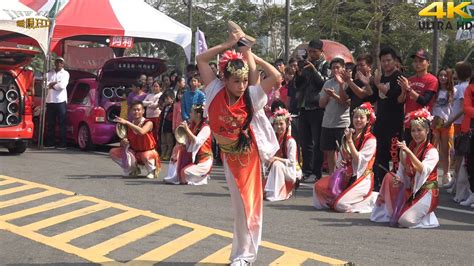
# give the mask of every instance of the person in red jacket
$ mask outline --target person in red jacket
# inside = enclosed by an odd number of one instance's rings
[[[413,61],[412,65],[416,75],[409,77],[411,78],[400,77],[398,81],[402,89],[402,92],[398,99],[400,103],[405,102],[405,114],[409,113],[422,108],[426,106],[431,113],[433,105],[434,104],[435,96],[438,90],[438,81],[437,77],[428,72],[430,62],[429,60],[430,56],[424,49],[420,49],[416,53],[412,55]],[[404,131],[404,138],[407,143],[410,143],[412,139],[411,136],[410,125],[405,122]]]
[[[116,117],[114,121],[127,126],[127,137],[121,140],[121,147],[117,148],[112,148],[110,151],[110,155],[113,161],[117,163],[123,170],[123,176],[136,176],[138,172],[138,165],[144,165],[147,171],[147,178],[158,178],[160,167],[160,161],[158,153],[155,149],[156,147],[156,142],[153,136],[153,122],[150,120],[145,118],[144,115],[145,109],[142,102],[132,102],[130,113],[133,118],[131,122],[120,117]]]
[[[461,133],[465,136],[469,136],[469,152],[463,157],[456,184],[456,192],[455,201],[460,201],[460,205],[465,206],[470,206],[474,209],[474,137],[472,134],[474,130],[474,76],[473,76],[468,87],[466,89],[464,93],[464,115],[461,126]]]

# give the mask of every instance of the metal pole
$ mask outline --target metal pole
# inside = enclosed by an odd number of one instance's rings
[[[188,25],[191,30],[191,32],[193,31],[192,28],[192,0],[188,0]],[[193,41],[193,34],[191,34],[191,47],[193,47],[192,43]],[[190,61],[193,57],[193,49],[191,49],[191,52]],[[191,63],[193,61],[191,61],[187,63]]]
[[[289,58],[289,51],[290,33],[290,25],[289,27],[290,19],[290,0],[286,0],[286,9],[285,7],[286,12],[285,26],[285,62],[288,62]]]
[[[433,61],[432,69],[433,73],[437,73],[439,68],[439,58],[438,54],[439,46],[439,32],[437,26],[438,19],[435,16],[434,20],[434,24],[433,37],[433,48],[432,46],[433,53],[432,57],[433,55],[432,63]]]

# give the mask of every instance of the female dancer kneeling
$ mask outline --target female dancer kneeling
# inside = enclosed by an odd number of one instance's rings
[[[163,178],[165,182],[175,184],[206,185],[213,163],[211,131],[203,115],[204,108],[203,105],[192,105],[191,118],[192,123],[189,128],[187,122],[182,122],[181,124],[184,128],[186,136],[187,136],[185,145],[177,144],[173,150],[168,172],[168,177]]]
[[[289,126],[291,122],[291,117],[289,112],[285,109],[279,108],[274,113],[271,120],[279,142],[280,149],[273,158],[269,160],[269,171],[264,183],[265,198],[270,201],[276,201],[285,200],[291,197],[292,191],[295,186],[297,179],[301,179],[302,173],[297,160],[297,147],[296,142],[291,135],[291,132]]]
[[[432,117],[428,110],[421,109],[410,113],[406,116],[406,121],[410,122],[411,130],[411,134],[413,139],[408,148],[404,142],[398,142],[397,144],[400,149],[400,166],[396,174],[389,173],[383,178],[382,186],[370,219],[375,222],[391,222],[391,226],[399,225],[403,227],[416,228],[429,228],[438,227],[439,224],[434,212],[438,204],[438,197],[439,193],[437,180],[438,176],[436,167],[439,160],[439,155],[437,150],[430,142],[430,122]]]
[[[315,183],[313,191],[313,206],[317,209],[328,208],[332,208],[339,212],[349,212],[370,213],[374,207],[375,196],[372,192],[374,183],[374,178],[372,170],[375,159],[376,143],[376,139],[370,130],[371,125],[375,122],[375,116],[374,111],[370,103],[367,102],[354,109],[352,122],[355,129],[346,129],[344,133],[343,143],[343,147],[338,158],[338,169],[330,176],[326,176]]]
[[[260,159],[265,161],[270,159],[279,148],[277,139],[270,123],[264,113],[263,108],[267,101],[267,94],[280,77],[278,70],[268,63],[253,54],[248,47],[240,47],[243,55],[230,51],[225,52],[219,63],[223,80],[217,79],[209,64],[218,54],[236,45],[239,40],[245,36],[241,30],[230,31],[228,40],[224,43],[216,46],[197,56],[197,61],[201,77],[206,86],[204,90],[209,104],[205,106],[208,115],[210,128],[219,145],[225,174],[231,197],[234,220],[234,231],[232,249],[230,259],[232,265],[248,265],[256,260],[258,247],[261,241],[262,223],[262,205],[263,195]],[[258,76],[255,63],[259,64],[267,75],[266,79],[255,85]]]

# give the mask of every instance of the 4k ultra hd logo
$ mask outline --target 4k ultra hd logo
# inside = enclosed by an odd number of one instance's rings
[[[439,2],[434,2],[425,7],[419,12],[419,16],[423,18],[430,18],[445,19],[441,20],[435,21],[427,19],[420,20],[418,23],[419,29],[424,30],[431,30],[436,27],[438,30],[469,29],[473,28],[474,22],[474,4],[470,1],[447,1],[449,2],[437,1]],[[452,19],[456,19],[456,22],[451,21]]]

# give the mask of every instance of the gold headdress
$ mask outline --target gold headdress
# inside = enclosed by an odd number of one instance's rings
[[[248,77],[249,69],[247,62],[244,59],[241,53],[238,53],[233,50],[227,50],[222,56],[219,62],[220,69],[221,73],[224,73],[224,69],[225,70],[232,74],[230,75],[235,75],[241,79]],[[239,59],[243,61],[244,65],[242,68],[237,68],[234,66],[230,64],[227,63],[230,61],[236,60]]]

